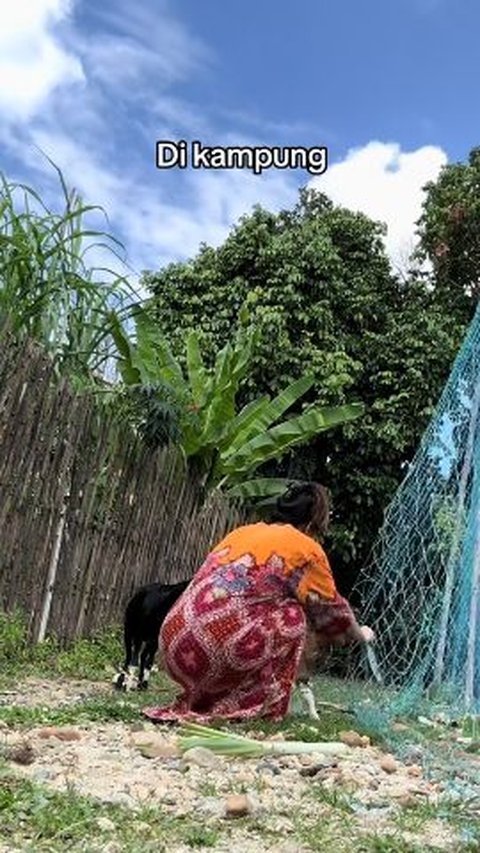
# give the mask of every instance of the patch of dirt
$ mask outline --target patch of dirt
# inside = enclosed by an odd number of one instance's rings
[[[24,707],[63,707],[76,704],[85,700],[111,694],[111,686],[103,683],[59,678],[54,681],[35,678],[27,678],[18,688],[0,690],[0,706],[8,706],[12,705]]]
[[[443,785],[426,780],[419,766],[385,759],[385,755],[372,746],[352,747],[345,756],[336,759],[317,755],[228,760],[210,753],[185,759],[177,752],[175,731],[169,727],[155,726],[140,719],[138,724],[130,725],[118,722],[57,727],[40,726],[19,730],[3,726],[0,730],[0,742],[15,772],[60,791],[67,788],[105,802],[116,803],[135,808],[147,804],[160,806],[162,811],[177,817],[197,816],[204,825],[226,821],[226,800],[230,794],[246,794],[248,801],[248,812],[262,828],[232,826],[227,842],[221,839],[213,849],[218,852],[241,848],[244,853],[290,853],[310,850],[298,842],[298,824],[307,829],[324,815],[327,825],[342,824],[335,798],[347,796],[357,839],[368,833],[400,834],[394,819],[405,810],[421,803],[438,803],[442,796]],[[93,696],[110,694],[109,685],[61,680],[53,682],[31,679],[20,688],[9,693],[7,704],[53,706],[72,705]],[[430,845],[444,851],[456,849],[454,832],[443,822],[424,823],[415,833],[403,833],[403,837],[422,846]],[[283,836],[284,841],[272,843],[269,832]],[[27,748],[28,761],[21,762],[22,748]],[[172,846],[170,850],[180,853],[185,848]]]

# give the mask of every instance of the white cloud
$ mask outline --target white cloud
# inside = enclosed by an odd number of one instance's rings
[[[386,247],[393,264],[402,266],[415,243],[415,223],[420,216],[423,194],[422,189],[427,182],[436,178],[441,168],[448,161],[445,152],[437,146],[425,146],[410,152],[404,152],[398,144],[373,141],[361,148],[351,149],[343,161],[331,165],[323,175],[312,179],[308,185],[325,193],[336,203],[351,209],[361,211],[373,219],[387,224]]]
[[[2,3],[0,30],[0,113],[5,120],[19,119],[26,120],[35,114],[48,97],[60,84],[83,81],[83,73],[80,61],[59,42],[54,32],[55,26],[68,18],[72,8],[71,0],[12,0]]]
[[[151,98],[151,93],[157,94],[173,83],[186,79],[210,59],[210,54],[202,43],[190,34],[183,24],[173,17],[165,0],[143,0],[142,3],[123,2],[119,13],[118,3],[104,2],[90,9],[92,21],[97,27],[81,39],[77,37],[77,43],[92,81],[100,82],[108,89],[120,90],[122,98]]]
[[[220,144],[257,144],[244,129],[250,125],[254,137],[274,128],[267,120],[231,115],[229,121],[237,125],[237,133],[212,126],[211,109],[183,99],[179,84],[211,68],[215,61],[205,46],[172,14],[168,0],[143,0],[142,4],[119,0],[11,0],[3,0],[0,27],[0,118],[0,142],[13,163],[21,165],[20,179],[30,183],[56,207],[59,196],[53,170],[33,149],[36,144],[61,168],[69,186],[75,186],[89,203],[103,205],[110,216],[112,232],[124,237],[131,265],[138,270],[155,267],[196,254],[200,242],[219,245],[238,218],[258,203],[274,211],[295,204],[299,174],[269,171],[260,177],[238,171],[161,174],[154,169],[153,146],[159,135],[197,135]],[[363,148],[352,150],[342,162],[331,165],[326,174],[310,181],[337,202],[388,223],[387,247],[392,258],[401,259],[413,238],[413,224],[420,214],[422,184],[435,177],[447,157],[434,145],[403,153],[399,145],[372,142]],[[72,20],[74,1],[81,12],[88,5],[88,16]]]
[[[125,236],[128,262],[138,274],[144,269],[157,269],[175,259],[185,259],[194,255],[202,242],[217,246],[226,238],[231,228],[243,214],[250,212],[255,204],[260,203],[272,211],[291,206],[296,201],[297,191],[295,182],[283,171],[267,173],[260,177],[244,171],[228,170],[217,172],[190,171],[185,177],[185,201],[176,204],[164,192],[163,175],[159,172],[153,171],[153,180],[145,181],[138,179],[133,168],[128,174],[103,160],[100,152],[91,150],[84,144],[61,133],[50,129],[33,131],[33,138],[36,145],[54,161],[68,179],[68,184],[78,189],[86,204],[101,205],[108,214],[111,225],[106,228]],[[48,185],[50,199],[56,194],[56,176],[47,160],[38,154],[29,160],[29,166],[41,174],[44,191]],[[105,217],[93,214],[91,218],[93,227],[105,228]]]
[[[141,251],[148,267],[155,269],[175,259],[184,259],[195,255],[201,243],[217,246],[227,237],[230,230],[243,214],[250,213],[255,204],[261,204],[272,211],[291,205],[296,201],[296,185],[283,173],[275,173],[260,177],[238,171],[224,171],[216,173],[195,172],[188,176],[188,185],[190,202],[184,206],[163,203],[160,199],[160,182],[154,187],[137,189],[138,202],[135,206],[136,216],[132,216],[132,208],[126,205],[123,210],[124,226],[137,249]]]

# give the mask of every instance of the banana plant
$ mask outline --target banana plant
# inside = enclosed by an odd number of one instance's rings
[[[263,463],[280,456],[292,447],[306,442],[323,431],[356,419],[364,412],[364,406],[355,403],[336,407],[310,407],[301,414],[284,420],[284,416],[312,387],[314,381],[312,376],[301,377],[290,384],[273,399],[264,396],[250,403],[237,412],[235,402],[240,386],[248,374],[259,335],[259,331],[249,324],[248,314],[242,308],[239,325],[232,341],[218,353],[213,369],[206,369],[196,331],[190,331],[186,343],[186,373],[173,355],[167,341],[149,314],[140,307],[135,310],[136,342],[132,343],[115,313],[111,314],[111,333],[118,350],[118,368],[126,386],[155,386],[167,388],[177,401],[179,414],[179,443],[185,456],[201,468],[204,486],[219,489],[234,497],[248,499],[276,495],[285,488],[286,480],[251,478]]]

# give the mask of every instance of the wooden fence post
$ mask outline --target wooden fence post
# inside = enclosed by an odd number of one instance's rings
[[[54,544],[50,561],[45,594],[43,602],[39,626],[35,641],[39,643],[43,642],[45,638],[51,609],[63,539],[70,493],[67,490],[64,494],[54,539]]]

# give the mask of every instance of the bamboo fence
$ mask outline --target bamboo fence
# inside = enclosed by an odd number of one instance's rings
[[[57,378],[52,362],[31,340],[21,344],[3,335],[0,357],[0,608],[9,611],[18,606],[28,615],[30,639],[40,641],[49,633],[65,641],[92,634],[106,626],[120,621],[125,604],[135,588],[153,580],[172,582],[190,578],[216,540],[241,520],[240,510],[219,497],[201,506],[198,481],[188,473],[178,451],[171,448],[149,452],[130,430],[100,409],[94,399],[74,392],[66,380]]]

